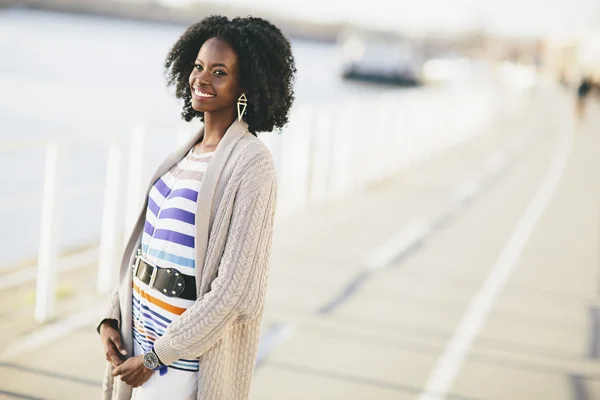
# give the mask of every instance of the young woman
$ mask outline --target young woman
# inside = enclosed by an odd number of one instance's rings
[[[105,399],[166,400],[235,400],[248,398],[255,360],[265,291],[276,195],[276,178],[271,154],[255,134],[285,126],[293,99],[293,80],[296,70],[289,42],[277,28],[265,20],[253,17],[229,19],[214,15],[190,27],[173,46],[165,62],[168,85],[175,86],[176,97],[183,99],[183,119],[201,118],[205,125],[188,143],[168,157],[155,173],[147,192],[145,203],[125,249],[120,268],[120,280],[117,290],[109,297],[104,317],[98,328],[108,362],[103,387]]]

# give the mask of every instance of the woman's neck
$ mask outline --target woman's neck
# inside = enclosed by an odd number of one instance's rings
[[[218,112],[204,112],[204,135],[199,147],[202,149],[212,149],[214,150],[224,136],[227,130],[236,119],[235,110],[225,110]]]

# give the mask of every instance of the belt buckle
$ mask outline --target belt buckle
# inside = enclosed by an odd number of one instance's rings
[[[134,257],[133,272],[133,277],[137,277],[137,274],[139,267],[141,255],[141,250],[139,249],[138,248],[136,256]]]
[[[149,262],[148,260],[144,258],[140,249],[139,248],[135,257],[135,261],[133,275],[135,277],[137,276],[138,268],[139,270],[140,261],[143,261],[146,265],[151,267],[152,271],[150,279],[148,285],[150,288],[154,288],[154,284],[157,276],[158,271],[158,267]]]
[[[148,285],[150,288],[154,288],[154,284],[157,276],[158,271],[158,267],[155,266],[147,263],[147,265],[151,266],[153,268],[150,280]]]

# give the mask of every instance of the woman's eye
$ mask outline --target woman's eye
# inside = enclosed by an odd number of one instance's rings
[[[201,65],[197,64],[196,65],[195,63],[194,68],[196,68],[196,69],[201,71],[203,68]]]
[[[227,74],[223,71],[221,70],[217,70],[213,73],[215,73],[215,75],[219,76],[223,76]]]

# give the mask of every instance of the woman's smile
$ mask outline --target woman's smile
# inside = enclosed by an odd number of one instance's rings
[[[193,100],[201,101],[205,101],[215,97],[215,94],[210,93],[195,86],[192,90],[192,94]]]

